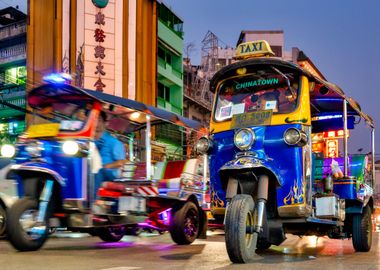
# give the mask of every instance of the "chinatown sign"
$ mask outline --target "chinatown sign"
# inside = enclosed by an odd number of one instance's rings
[[[103,44],[106,37],[104,30],[102,28],[105,24],[105,16],[102,12],[102,8],[106,7],[108,3],[108,0],[92,0],[93,4],[98,8],[97,13],[95,16],[95,23],[97,27],[94,32],[94,36],[95,40],[98,44],[94,47],[94,55],[97,61],[96,69],[94,73],[96,75],[98,75],[98,78],[94,85],[97,92],[98,91],[103,92],[103,88],[107,86],[102,82],[102,76],[106,75],[102,61],[106,57],[105,52],[105,47],[101,45]]]

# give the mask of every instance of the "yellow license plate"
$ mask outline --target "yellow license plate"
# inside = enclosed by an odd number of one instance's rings
[[[60,125],[59,123],[51,123],[47,124],[43,124],[31,125],[27,130],[27,137],[29,138],[48,137],[52,137],[57,135],[59,131]]]

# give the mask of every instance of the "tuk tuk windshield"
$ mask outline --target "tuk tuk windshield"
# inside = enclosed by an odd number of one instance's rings
[[[82,129],[84,125],[87,120],[90,109],[84,105],[67,102],[69,103],[52,103],[51,105],[41,109],[35,110],[33,111],[37,113],[33,115],[32,122],[33,124],[50,123],[60,123],[60,131],[78,131]]]
[[[273,114],[284,114],[293,112],[296,108],[298,103],[299,89],[299,75],[289,72],[284,73],[269,69],[267,70],[259,70],[247,75],[243,75],[225,80],[219,87],[214,114],[215,121],[222,121],[230,119],[236,114],[266,110],[272,110]]]

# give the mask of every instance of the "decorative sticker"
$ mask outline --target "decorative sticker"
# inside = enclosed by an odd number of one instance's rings
[[[277,108],[277,102],[276,100],[272,100],[270,101],[266,101],[265,104],[265,110],[276,110]]]
[[[223,119],[225,119],[231,117],[232,113],[232,105],[227,105],[229,106],[224,106],[220,108],[220,114],[219,112],[220,117],[218,118]]]
[[[233,105],[232,109],[232,113],[233,115],[238,114],[244,113],[245,109],[245,103],[239,103],[241,104],[237,104]]]

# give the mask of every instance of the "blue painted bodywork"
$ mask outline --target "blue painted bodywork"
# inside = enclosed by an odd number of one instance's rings
[[[276,177],[278,182],[277,193],[277,207],[290,204],[297,204],[304,203],[305,199],[305,184],[303,180],[303,164],[302,147],[287,145],[283,139],[284,132],[291,127],[302,129],[302,125],[298,124],[286,124],[288,125],[266,126],[261,126],[252,128],[256,135],[256,141],[249,150],[255,153],[254,157],[243,158],[243,162],[240,158],[235,158],[236,154],[241,152],[234,144],[234,130],[231,130],[213,134],[212,138],[214,145],[209,157],[210,167],[211,193],[213,207],[225,207],[226,203],[225,198],[225,190],[223,190],[220,177],[220,170],[237,169],[240,161],[241,169],[250,162],[252,167],[264,167],[272,171]]]
[[[16,164],[22,166],[16,166],[13,170],[14,174],[18,171],[30,171],[27,175],[33,178],[33,173],[40,171],[46,172],[52,176],[52,180],[55,179],[60,183],[62,192],[62,199],[86,199],[87,195],[87,162],[85,158],[68,156],[63,153],[61,147],[61,142],[52,140],[39,140],[43,149],[39,158],[32,158],[25,149],[26,145],[22,144],[18,145],[18,150],[16,158]],[[22,179],[18,179],[19,194],[23,195]]]

